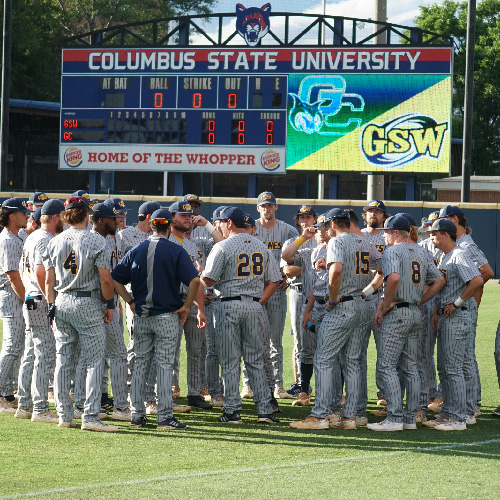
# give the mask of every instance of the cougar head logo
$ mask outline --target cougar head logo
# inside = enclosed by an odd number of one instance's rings
[[[269,20],[269,16],[271,9],[271,5],[268,3],[259,8],[253,7],[247,9],[241,4],[236,4],[236,13],[237,17],[236,22],[236,27],[238,32],[244,39],[248,46],[254,47],[258,45],[260,41],[269,31],[270,24]]]

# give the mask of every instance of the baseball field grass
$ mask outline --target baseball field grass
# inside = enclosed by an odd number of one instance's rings
[[[0,414],[0,499],[13,498],[75,499],[194,498],[229,498],[318,499],[322,498],[449,499],[496,499],[500,488],[500,418],[491,418],[491,411],[500,404],[500,397],[493,355],[496,328],[500,315],[500,287],[496,281],[487,284],[480,309],[477,342],[477,353],[482,383],[482,416],[464,432],[440,432],[418,425],[418,430],[393,433],[376,433],[363,428],[352,430],[299,431],[290,429],[288,423],[305,417],[309,409],[291,406],[291,400],[282,401],[281,425],[265,426],[257,424],[255,407],[251,401],[244,401],[242,414],[244,425],[217,424],[215,420],[221,410],[199,411],[177,416],[188,428],[182,431],[156,431],[156,421],[151,420],[146,429],[130,430],[127,423],[119,422],[120,432],[112,434],[86,432],[79,429],[61,429],[49,424],[37,424],[13,418],[12,414]],[[375,350],[371,340],[369,350],[369,409],[376,409],[374,376]],[[286,386],[292,382],[291,360],[292,336],[284,334]],[[185,355],[181,380],[185,380]],[[180,389],[186,394],[185,381]],[[291,331],[288,322],[284,331]]]

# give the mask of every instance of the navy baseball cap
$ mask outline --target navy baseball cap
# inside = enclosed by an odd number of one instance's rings
[[[350,216],[348,212],[343,209],[339,208],[334,208],[325,213],[325,223],[338,218],[345,218],[350,219]]]
[[[410,223],[408,219],[402,214],[398,214],[388,218],[385,222],[384,227],[378,230],[400,230],[410,232]]]
[[[431,212],[427,218],[423,218],[422,220],[425,224],[430,226],[438,217],[439,215],[439,211],[433,211],[435,212]]]
[[[226,206],[220,206],[214,210],[212,219],[213,221],[220,220],[221,220],[220,215],[222,211],[226,208],[229,208]]]
[[[104,203],[99,203],[95,205],[92,209],[92,215],[93,219],[108,217],[114,218],[119,217],[119,215],[114,207],[109,204],[102,202]]]
[[[44,204],[48,199],[47,195],[45,193],[41,192],[35,192],[29,197],[28,202],[28,203],[35,204]]]
[[[436,231],[442,231],[454,234],[458,232],[455,225],[450,219],[439,218],[434,221],[432,225],[425,233],[430,233]]]
[[[40,217],[41,219],[41,215],[42,207],[38,207],[31,215],[31,218],[35,221],[37,225],[39,225],[41,224]]]
[[[140,205],[138,212],[138,215],[148,215],[152,214],[157,210],[161,209],[161,205],[159,202],[155,201],[147,201]]]
[[[415,226],[416,228],[417,224],[416,221],[412,215],[408,213],[399,213],[394,215],[400,216],[398,215],[400,215],[405,217],[408,221],[410,225],[411,226]]]
[[[316,212],[313,206],[309,205],[303,205],[299,207],[297,211],[297,215],[316,215]]]
[[[11,213],[16,212],[28,212],[26,201],[23,199],[18,197],[14,197],[6,200],[2,203],[2,211]]]
[[[465,215],[463,211],[457,206],[450,205],[446,205],[440,209],[438,216],[438,218],[444,218],[457,215],[457,216],[461,216],[465,217]]]
[[[75,196],[71,197],[64,201],[65,211],[75,208],[88,208],[88,205],[86,201],[82,198]]]
[[[97,198],[91,198],[89,201],[89,208],[92,208],[95,204],[100,203],[102,203],[100,202],[102,201]]]
[[[183,198],[182,202],[183,201],[187,201],[188,203],[195,202],[199,203],[200,205],[204,202],[199,198],[199,196],[195,194],[186,194]]]
[[[322,227],[326,225],[326,214],[322,214],[318,216],[317,221],[313,226],[314,227],[320,230],[326,230],[326,227]]]
[[[118,198],[109,198],[104,201],[104,203],[113,207],[118,212],[127,212],[129,209],[125,206],[125,202],[122,199]]]
[[[273,193],[265,191],[260,194],[259,195],[257,201],[257,205],[270,204],[276,205],[276,199]]]
[[[243,211],[239,208],[230,206],[223,209],[220,214],[220,220],[231,220],[234,222],[242,222],[247,223],[248,218]]]
[[[41,208],[41,215],[52,215],[59,214],[65,210],[65,206],[63,201],[59,199],[49,199]]]
[[[256,221],[255,220],[251,215],[247,214],[245,214],[246,219],[245,220],[245,225],[249,227],[253,227],[256,225]]]
[[[88,191],[84,190],[77,190],[71,194],[71,197],[79,197],[85,199],[89,199],[89,196]]]
[[[164,208],[163,208],[155,210],[152,214],[151,219],[151,223],[154,224],[164,224],[171,223],[172,219],[172,216],[169,210]]]
[[[382,200],[371,200],[368,204],[368,205],[363,208],[363,211],[368,211],[372,209],[379,209],[384,211],[382,212],[386,212],[386,207]]]
[[[188,202],[184,201],[178,201],[169,206],[169,210],[172,215],[172,213],[189,214],[194,214],[193,210],[191,206]]]

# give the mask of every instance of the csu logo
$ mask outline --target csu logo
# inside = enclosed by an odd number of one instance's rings
[[[244,39],[248,46],[254,47],[260,44],[260,41],[269,31],[270,26],[269,15],[271,11],[271,5],[267,3],[260,8],[252,7],[247,9],[241,4],[236,4],[236,28],[238,32]]]
[[[370,123],[363,129],[361,137],[361,149],[367,161],[377,166],[388,168],[394,168],[414,161],[423,156],[439,161],[446,132],[448,128],[448,121],[438,124],[433,118],[415,113],[410,113],[391,120],[381,125]]]
[[[289,93],[293,100],[293,105],[289,115],[289,121],[292,127],[297,131],[311,134],[343,136],[361,126],[361,117],[343,118],[336,116],[341,111],[350,111],[354,113],[363,112],[365,105],[364,99],[361,95],[353,93],[346,93],[346,80],[340,76],[308,76],[301,81],[297,94]]]

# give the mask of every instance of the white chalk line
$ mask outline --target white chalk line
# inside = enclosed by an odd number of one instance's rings
[[[378,458],[413,453],[428,452],[467,447],[487,445],[500,442],[500,438],[488,440],[465,443],[461,443],[393,451],[367,455],[348,457],[342,457],[327,459],[320,459],[309,461],[284,464],[276,464],[257,467],[253,467],[196,472],[123,481],[119,481],[95,484],[89,484],[21,493],[0,496],[0,500],[24,498],[91,489],[108,488],[118,486],[122,486],[138,485],[147,483],[167,481],[174,481],[179,479],[209,477],[229,474],[230,475],[239,474],[249,472],[258,472],[278,469],[293,468],[315,465],[328,464],[342,462],[364,460],[372,460]]]

